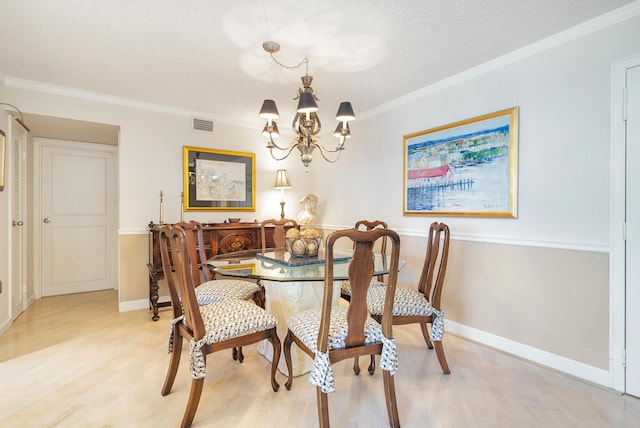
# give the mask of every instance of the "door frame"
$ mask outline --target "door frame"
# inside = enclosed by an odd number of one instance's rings
[[[624,117],[624,111],[626,79],[626,69],[640,65],[640,53],[612,63],[611,70],[611,186],[610,225],[610,300],[609,304],[610,322],[610,360],[609,367],[611,379],[611,387],[616,390],[626,392],[625,380],[625,342],[626,314],[624,309],[626,305],[625,296],[625,241],[624,236],[626,201],[625,189],[626,173],[626,137]]]

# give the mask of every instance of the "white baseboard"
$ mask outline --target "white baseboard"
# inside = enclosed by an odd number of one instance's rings
[[[609,388],[613,388],[611,381],[611,375],[609,371],[592,366],[516,342],[479,330],[460,324],[450,321],[445,320],[445,332],[448,331],[456,335],[525,359],[587,381]]]
[[[140,300],[127,301],[119,303],[119,312],[126,312],[136,310],[145,309],[149,309],[149,299],[138,299]],[[169,302],[171,298],[168,296],[160,296],[158,303]]]

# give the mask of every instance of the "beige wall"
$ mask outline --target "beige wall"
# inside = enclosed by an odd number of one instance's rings
[[[594,342],[601,344],[609,344],[609,320],[608,254],[604,253],[464,241],[452,239],[449,260],[443,293],[443,309],[447,320],[598,368],[608,370],[609,359],[607,346],[594,346]],[[120,258],[121,274],[120,302],[128,302],[148,299],[148,234],[120,235]],[[419,278],[426,249],[426,237],[401,235],[401,257],[406,263],[399,276],[399,284],[415,287]],[[162,283],[159,295],[167,296],[166,289]]]
[[[450,257],[446,285],[443,292],[443,303],[446,319],[535,348],[603,369],[608,371],[609,313],[608,254],[604,253],[458,241],[453,241],[450,250]]]
[[[605,370],[609,369],[609,281],[609,253],[466,241],[457,239],[453,232],[442,300],[445,322],[453,322],[511,342],[520,344]],[[417,287],[426,251],[426,236],[401,234],[401,259],[406,262],[398,277],[399,285]]]
[[[148,299],[149,295],[149,278],[147,266],[149,259],[149,239],[148,235],[120,235],[120,289],[119,298],[120,302],[127,302]]]

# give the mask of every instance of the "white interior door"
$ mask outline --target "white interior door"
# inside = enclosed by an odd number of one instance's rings
[[[640,397],[640,166],[640,66],[635,66],[627,69],[627,81],[626,162],[626,223],[627,227],[626,252],[626,330],[625,346],[626,350],[626,393]]]
[[[45,139],[35,139],[39,146],[39,185],[41,253],[41,280],[42,296],[47,296],[117,288],[117,235],[116,224],[117,214],[116,181],[116,146]]]
[[[25,146],[26,132],[22,127],[16,124],[15,120],[11,120],[11,132],[10,143],[12,164],[11,173],[11,217],[12,221],[11,238],[11,317],[14,321],[27,307],[26,299],[26,262],[27,258],[26,249],[25,202],[24,194],[25,186]]]

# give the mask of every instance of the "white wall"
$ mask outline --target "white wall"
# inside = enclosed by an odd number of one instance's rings
[[[332,195],[324,205],[323,222],[335,228],[345,227],[362,218],[383,219],[403,236],[403,257],[409,261],[399,280],[414,284],[422,250],[415,238],[424,235],[431,220],[445,221],[451,228],[454,241],[444,299],[449,330],[598,383],[610,386],[613,361],[609,346],[609,265],[611,173],[610,169],[611,63],[640,52],[640,18],[636,15],[617,24],[573,39],[569,31],[562,44],[545,49],[535,46],[485,65],[397,101],[352,124],[352,137],[341,168],[323,165],[324,179],[315,182],[318,195]],[[516,106],[520,106],[519,160],[519,215],[517,219],[491,219],[433,216],[402,216],[403,135]],[[348,181],[351,185],[342,192],[331,192]]]
[[[372,206],[379,218],[384,218],[394,227],[410,231],[424,230],[431,218],[402,216],[402,175],[403,135],[408,134],[515,106],[520,106],[519,215],[517,220],[499,219],[447,218],[455,236],[482,239],[498,238],[507,242],[529,242],[542,245],[607,251],[609,243],[609,170],[610,66],[613,61],[640,51],[640,19],[636,18],[486,73],[455,77],[459,82],[432,92],[402,105],[394,105],[374,116],[352,122],[352,137],[341,164],[357,168],[357,175],[349,168],[332,168],[322,181],[316,182],[318,194],[329,194],[337,183],[351,182],[349,192],[333,194],[324,214],[324,223],[345,225],[344,211],[349,212],[352,219],[372,217]]]
[[[296,158],[277,163],[268,156],[263,138],[256,130],[216,122],[214,135],[191,130],[191,116],[163,113],[161,107],[154,111],[68,97],[16,87],[7,88],[10,97],[20,103],[22,110],[35,114],[110,124],[120,126],[119,156],[120,206],[119,227],[122,233],[140,233],[151,220],[158,222],[159,218],[159,190],[164,191],[164,222],[174,222],[180,219],[180,196],[183,184],[183,145],[256,153],[256,212],[185,212],[185,219],[194,219],[202,221],[222,221],[229,217],[241,217],[243,221],[280,216],[280,192],[273,189],[276,168],[287,168],[294,188],[285,191],[286,213],[295,215],[300,209],[299,199],[311,189],[310,179],[299,167]]]

